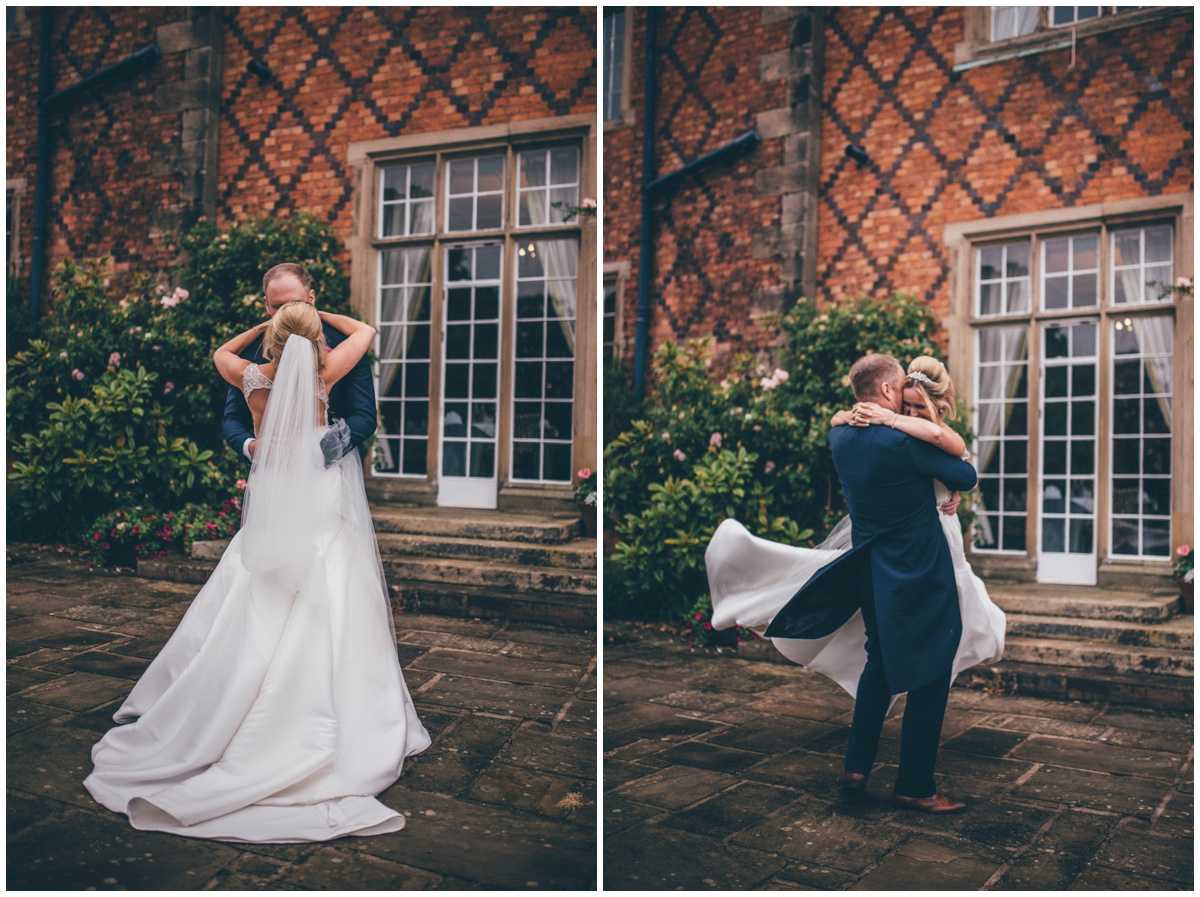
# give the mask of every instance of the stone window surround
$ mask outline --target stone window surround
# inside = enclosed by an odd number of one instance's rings
[[[377,237],[378,173],[382,166],[411,159],[473,154],[511,146],[514,156],[522,147],[574,140],[580,148],[580,193],[596,182],[596,114],[577,114],[415,134],[350,143],[346,155],[355,187],[352,233],[346,242],[351,256],[351,305],[364,320],[374,321],[376,247],[430,244],[435,235],[382,239]],[[581,215],[575,222],[542,228],[509,226],[480,234],[493,236],[520,235],[522,239],[544,232],[547,238],[575,233],[580,241],[576,336],[576,374],[573,459],[586,459],[597,456],[595,370],[598,354],[595,331],[597,218]],[[498,445],[499,507],[540,506],[541,502],[572,498],[572,484],[529,483],[510,480],[510,438]],[[437,495],[436,466],[426,478],[375,477],[365,470],[370,496],[385,500],[410,498],[431,504]],[[438,245],[476,235],[438,231],[435,238]],[[512,341],[512,320],[502,326],[502,345]],[[440,197],[442,173],[436,174],[435,195]],[[431,396],[436,394],[441,375],[430,384]],[[516,197],[515,179],[504,189]]]
[[[27,186],[27,178],[8,178],[6,182],[6,199],[11,205],[12,229],[6,249],[7,270],[10,276],[19,276],[21,265],[22,232],[21,223],[22,209]]]
[[[602,273],[605,284],[611,282],[615,283],[616,292],[615,303],[613,349],[613,358],[623,358],[624,340],[624,307],[627,288],[631,273],[631,262],[626,259],[614,262],[609,262],[604,264]]]
[[[6,42],[11,42],[29,39],[32,35],[32,23],[29,10],[36,7],[15,6],[7,8],[13,11],[14,26],[11,31],[6,28]]]
[[[632,23],[634,7],[624,7],[624,25],[622,38],[625,51],[623,55],[622,66],[620,74],[622,89],[619,116],[603,121],[604,132],[630,127],[634,125],[636,118],[630,98],[630,89],[632,85]],[[600,52],[604,52],[602,39]],[[601,105],[601,116],[604,109]]]
[[[1175,275],[1192,275],[1194,262],[1193,193],[1149,197],[947,224],[942,233],[950,264],[950,310],[942,322],[947,331],[949,367],[965,407],[974,406],[975,326],[1010,322],[1078,317],[1086,314],[1152,313],[1175,309],[1173,390],[1177,421],[1173,429],[1172,488],[1172,544],[1192,544],[1194,471],[1193,372],[1194,318],[1192,297],[1177,298],[1174,302],[1114,306],[1108,303],[1097,309],[1069,309],[1050,312],[1032,311],[1027,315],[976,317],[973,309],[975,249],[978,245],[1026,237],[1076,233],[1087,228],[1130,226],[1168,220],[1174,224]],[[1130,560],[1111,558],[1099,550],[1099,585],[1135,584],[1143,577],[1170,575],[1170,559]],[[980,575],[1001,575],[1033,581],[1036,571],[1035,542],[1030,534],[1027,555],[1016,556],[974,551],[968,540],[966,552]],[[1099,440],[1098,485],[1107,493],[1110,439]],[[1102,389],[1106,389],[1109,355],[1101,359]],[[1099,525],[1106,528],[1107,498],[1097,513]],[[1036,362],[1030,361],[1029,383],[1036,383],[1039,373]],[[1037,451],[1036,433],[1031,432],[1030,451]],[[1098,550],[1108,542],[1097,533]],[[1031,464],[1030,478],[1037,472]]]
[[[958,71],[1029,55],[1070,48],[1076,40],[1088,38],[1106,32],[1133,27],[1188,13],[1192,7],[1155,7],[1105,15],[1069,25],[1051,26],[1045,13],[1050,7],[1043,7],[1038,30],[1032,34],[992,42],[990,38],[991,6],[975,6],[964,9],[964,39],[954,46],[954,70]]]

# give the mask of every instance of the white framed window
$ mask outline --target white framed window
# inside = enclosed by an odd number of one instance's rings
[[[975,314],[981,317],[1002,316],[1029,312],[1030,306],[1030,247],[1028,239],[1016,242],[979,247],[976,251],[976,267]]]
[[[991,11],[991,26],[990,33],[992,41],[1006,40],[1015,37],[1034,33],[1038,30],[1039,18],[1039,8],[1035,6],[992,6]]]
[[[432,299],[432,255],[429,247],[385,249],[378,254],[377,323],[376,353],[378,358],[377,398],[379,413],[375,469],[381,473],[424,477],[427,472],[429,426]]]
[[[525,151],[518,154],[519,176],[518,188],[519,204],[518,227],[541,226],[547,224],[562,224],[574,215],[572,210],[579,206],[579,186],[580,158],[578,146],[567,146]]]
[[[448,164],[446,183],[446,230],[455,233],[497,229],[503,225],[504,213],[504,187],[505,157],[501,155],[488,155],[479,157],[452,160]]]
[[[432,234],[434,225],[434,165],[431,161],[422,163],[390,166],[384,169],[380,182],[379,236],[383,238]]]
[[[975,448],[980,492],[972,551],[994,555],[1016,554],[1035,561],[1038,581],[1093,583],[1104,563],[1168,561],[1178,514],[1178,481],[1191,475],[1173,454],[1178,418],[1171,413],[1174,397],[1182,387],[1171,365],[1182,344],[1175,330],[1179,294],[1169,290],[1179,266],[1178,220],[1189,213],[1190,197],[1175,206],[1166,199],[1089,207],[1073,219],[1058,211],[1039,220],[1029,215],[990,225],[1007,237],[997,242],[982,222],[962,226],[962,232],[976,236],[962,244],[973,290],[960,298],[972,341]],[[1027,233],[1015,237],[1017,220]]]
[[[578,242],[565,240],[523,241],[517,248],[517,297],[515,329],[512,480],[532,482],[570,482],[574,408],[576,291],[578,268]]]
[[[574,405],[594,398],[594,387],[575,362],[575,329],[581,300],[594,315],[597,289],[581,283],[580,251],[589,222],[571,215],[590,173],[586,159],[595,116],[578,115],[500,134],[495,127],[481,128],[479,140],[467,140],[461,131],[398,138],[393,145],[372,141],[351,146],[351,160],[362,166],[375,201],[359,211],[359,237],[351,241],[356,307],[375,309],[379,423],[372,471],[384,487],[435,497],[437,503],[462,507],[495,507],[502,491],[531,488],[546,496],[569,489],[581,438]]]
[[[1112,289],[1112,303],[1119,305],[1142,304],[1169,299],[1169,295],[1163,296],[1164,288],[1172,283],[1174,265],[1173,260],[1174,232],[1170,225],[1151,226],[1114,230],[1111,235],[1113,264]]]
[[[1111,555],[1135,558],[1170,558],[1171,546],[1172,387],[1173,321],[1168,315],[1124,316],[1112,321],[1111,383],[1112,381],[1110,475],[1113,508],[1110,548]]]
[[[1051,6],[1050,11],[1050,26],[1059,27],[1100,17],[1103,7],[1098,6]],[[1115,8],[1107,7],[1110,12]]]
[[[1096,233],[1076,236],[1053,237],[1041,241],[1042,307],[1045,311],[1073,308],[1093,308],[1099,305],[1099,237]]]
[[[605,7],[603,17],[604,66],[603,79],[603,119],[607,121],[621,119],[628,100],[625,95],[626,67],[626,24],[627,10],[622,7]]]
[[[976,332],[976,432],[975,458],[981,499],[975,545],[978,550],[1025,554],[1026,548],[1026,522],[1028,513],[1029,395],[1029,327],[1025,325],[980,327]]]

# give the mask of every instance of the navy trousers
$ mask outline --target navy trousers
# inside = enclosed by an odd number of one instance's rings
[[[894,791],[901,796],[923,798],[935,795],[934,770],[951,680],[949,671],[943,678],[908,692],[902,725],[899,770]],[[867,662],[858,685],[855,708],[845,762],[845,772],[868,774],[874,764],[883,723],[892,695],[883,671],[873,600],[865,600],[862,608],[867,637]]]

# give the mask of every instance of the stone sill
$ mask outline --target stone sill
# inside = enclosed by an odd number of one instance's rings
[[[1192,6],[1160,7],[1103,16],[1079,24],[1053,27],[1031,34],[999,41],[962,41],[955,46],[953,71],[957,73],[978,67],[1012,60],[1026,56],[1070,48],[1077,41],[1112,31],[1121,30],[1191,13]]]

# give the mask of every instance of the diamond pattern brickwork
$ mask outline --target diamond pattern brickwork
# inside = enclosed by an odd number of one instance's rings
[[[752,154],[701,173],[678,186],[663,205],[655,223],[655,263],[650,334],[651,351],[665,340],[713,335],[718,352],[756,349],[773,341],[774,334],[763,331],[752,319],[754,297],[779,283],[781,266],[777,258],[755,257],[752,242],[756,233],[780,219],[781,201],[778,195],[758,196],[755,176],[763,169],[783,164],[785,137],[765,140]],[[756,127],[758,112],[786,105],[786,80],[760,78],[760,58],[770,52],[788,49],[789,23],[781,19],[765,25],[760,8],[710,7],[664,7],[658,27],[658,94],[655,155],[658,175],[666,174]],[[629,99],[637,118],[634,126],[607,130],[604,139],[604,225],[606,262],[629,261],[632,267],[622,312],[624,352],[631,359],[636,323],[644,85],[641,73],[645,52],[645,8],[632,8]]]
[[[578,8],[382,7],[243,7],[226,14],[218,206],[224,222],[309,209],[331,223],[344,236],[350,235],[354,187],[346,162],[349,142],[594,111],[597,103],[595,58],[596,30],[595,10]],[[268,64],[275,76],[266,83],[246,69],[251,58]]]
[[[941,315],[948,310],[948,259],[940,236],[946,223],[1193,190],[1193,22],[1190,14],[1079,40],[1073,68],[1069,49],[953,72],[954,45],[963,37],[963,9],[838,7],[827,15],[817,278],[822,297],[835,301],[862,293],[880,296],[903,290],[924,298]],[[842,154],[847,142],[867,149],[872,160],[864,167]]]

